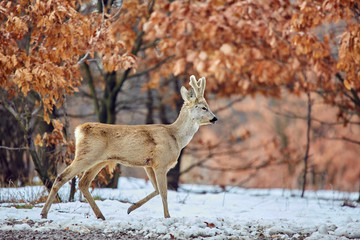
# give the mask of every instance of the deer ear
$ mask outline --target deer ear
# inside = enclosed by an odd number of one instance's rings
[[[188,95],[188,90],[183,86],[182,86],[180,91],[181,93],[182,98],[184,101],[185,102],[189,102]]]
[[[181,95],[184,101],[187,103],[194,101],[196,98],[195,93],[193,89],[188,90],[183,86],[182,86],[180,91],[181,93]]]
[[[189,91],[188,89],[187,95],[187,99],[188,97],[189,102],[195,101],[197,97],[194,89],[192,87]]]

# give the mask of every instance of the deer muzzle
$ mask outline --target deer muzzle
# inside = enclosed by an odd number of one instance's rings
[[[213,125],[218,119],[214,116],[210,121]]]

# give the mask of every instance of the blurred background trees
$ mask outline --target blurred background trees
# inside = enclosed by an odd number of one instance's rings
[[[306,184],[315,189],[330,188],[355,191],[360,185],[359,140],[359,55],[359,7],[356,1],[225,1],[220,0],[198,1],[154,1],[116,0],[83,1],[69,0],[60,2],[11,0],[0,2],[0,56],[1,116],[1,180],[4,185],[10,181],[24,184],[33,177],[32,166],[47,187],[51,187],[52,181],[64,163],[71,162],[73,151],[73,130],[76,125],[88,121],[122,124],[135,124],[170,123],[175,120],[182,104],[178,89],[187,82],[191,74],[207,77],[207,98],[213,111],[221,118],[219,124],[201,129],[192,142],[183,152],[176,167],[169,174],[169,186],[177,190],[180,181],[223,185],[230,184],[248,187],[275,187],[300,188]],[[104,169],[94,182],[94,186],[116,187],[118,175],[145,177],[137,170],[118,167],[113,175]]]

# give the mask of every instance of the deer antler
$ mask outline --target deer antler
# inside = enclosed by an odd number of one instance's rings
[[[206,81],[205,77],[200,78],[198,82],[193,74],[190,78],[190,85],[193,89],[197,98],[199,97],[203,97],[205,89]]]

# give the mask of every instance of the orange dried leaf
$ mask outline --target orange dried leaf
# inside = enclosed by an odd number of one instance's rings
[[[351,84],[346,78],[344,81],[344,85],[346,89],[351,90],[352,86],[351,88]]]
[[[35,139],[35,145],[37,145],[41,147],[43,146],[43,142],[40,134],[37,134],[36,138]]]

